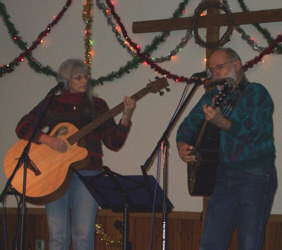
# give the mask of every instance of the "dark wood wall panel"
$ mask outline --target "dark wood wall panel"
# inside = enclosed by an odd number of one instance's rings
[[[166,249],[173,250],[198,250],[202,226],[201,217],[201,213],[181,212],[173,212],[168,215],[166,222]],[[24,250],[35,250],[35,239],[43,239],[45,243],[45,250],[48,250],[48,231],[45,210],[40,208],[28,208],[26,216],[26,227],[24,241]],[[95,234],[95,250],[104,250],[123,249],[120,247],[110,247],[111,239],[115,242],[122,241],[122,234],[119,230],[115,228],[114,224],[117,220],[122,222],[123,218],[122,214],[113,212],[106,210],[99,210],[96,223],[103,225],[107,237],[103,236],[99,234]],[[152,220],[150,213],[130,213],[129,218],[129,227],[128,238],[132,245],[132,250],[145,250],[149,248],[151,224]],[[263,250],[282,250],[282,215],[271,215],[266,230],[266,238]],[[6,230],[8,249],[12,250],[12,243],[16,235],[17,229],[17,216],[16,209],[9,207],[6,211]],[[161,250],[163,242],[162,235],[163,231],[162,218],[162,214],[158,213],[154,216],[153,231],[151,246],[151,250]],[[4,249],[3,226],[2,209],[0,209],[1,214],[0,221],[0,249]],[[237,245],[236,240],[237,234],[236,229],[232,236],[228,250],[237,250]]]

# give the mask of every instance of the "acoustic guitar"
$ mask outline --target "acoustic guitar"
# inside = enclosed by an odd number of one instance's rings
[[[59,137],[66,142],[68,149],[66,153],[61,153],[43,144],[39,144],[31,143],[29,154],[29,158],[30,160],[27,165],[26,186],[26,198],[30,203],[39,204],[46,204],[56,199],[62,195],[68,187],[72,173],[69,168],[74,166],[77,170],[82,165],[87,163],[88,155],[87,149],[81,146],[77,143],[88,134],[107,120],[123,112],[124,104],[120,103],[119,105],[101,115],[97,118],[79,130],[72,124],[65,122],[57,124],[51,132],[50,135],[55,137]],[[27,143],[27,140],[20,140],[12,146],[7,153],[4,160],[4,171],[7,178],[11,176]],[[150,83],[144,88],[137,92],[132,97],[137,101],[149,93],[157,93],[164,88],[167,88],[168,84],[166,78],[158,78],[158,79]],[[24,168],[22,163],[11,182],[12,187],[21,194],[23,193],[23,182]]]
[[[217,169],[219,160],[218,150],[219,144],[219,128],[205,120],[202,125],[198,134],[193,150],[193,154],[197,157],[195,162],[189,162],[187,165],[187,174],[188,190],[191,196],[208,196],[212,194],[215,182],[216,174]],[[213,108],[220,107],[222,113],[224,117],[228,117],[230,115],[234,102],[235,97],[237,97],[237,94],[230,97],[228,94],[232,91],[232,79],[226,78],[224,82],[221,90],[214,97],[213,104]]]

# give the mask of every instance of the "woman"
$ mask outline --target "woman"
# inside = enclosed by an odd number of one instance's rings
[[[41,124],[40,128],[48,127],[48,131],[46,134],[41,130],[37,132],[34,138],[34,143],[45,144],[57,151],[64,153],[68,150],[66,141],[58,137],[53,137],[48,134],[58,123],[65,122],[71,123],[79,129],[83,127],[100,115],[109,110],[108,106],[103,99],[92,96],[92,89],[89,83],[89,67],[83,61],[76,59],[68,59],[62,63],[59,68],[57,78],[58,82],[64,82],[65,86],[59,94],[55,95],[53,99],[47,98],[46,102],[50,101],[48,111]],[[95,220],[98,204],[75,173],[71,179],[70,184],[66,192],[56,200],[46,205],[46,209],[49,232],[49,249],[53,250],[66,249],[70,248],[70,239],[72,238],[73,249],[94,250],[94,230]],[[80,173],[84,175],[96,175],[102,168],[102,143],[111,150],[117,151],[121,148],[125,141],[131,125],[131,118],[136,105],[133,99],[126,96],[123,101],[124,105],[123,115],[118,125],[113,118],[106,121],[96,129],[87,135],[84,139],[85,146],[88,151],[88,159],[87,164],[84,164]],[[23,117],[17,125],[16,132],[19,138],[27,140],[32,133],[35,122],[39,113],[42,108],[40,103],[29,113]]]

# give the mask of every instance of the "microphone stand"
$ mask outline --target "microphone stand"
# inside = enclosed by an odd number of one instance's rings
[[[47,97],[51,96],[48,103],[46,104],[45,108],[41,114],[35,125],[32,133],[20,157],[19,158],[14,170],[13,171],[11,175],[8,179],[4,188],[0,196],[0,202],[2,202],[5,198],[5,196],[9,193],[8,190],[11,185],[11,183],[18,169],[23,165],[24,170],[23,179],[22,199],[21,218],[21,231],[20,250],[23,250],[25,227],[26,202],[26,186],[27,166],[30,165],[34,165],[34,164],[30,159],[28,154],[29,154],[30,147],[33,140],[37,131],[40,129],[42,120],[46,115],[50,104],[54,97],[56,92],[64,87],[64,83],[63,82],[59,82],[54,88],[52,88],[43,100],[40,105],[44,104],[44,103],[47,99]]]
[[[146,171],[150,165],[154,157],[163,142],[165,147],[168,147],[168,142],[167,138],[173,127],[180,116],[198,89],[202,84],[203,83],[200,79],[200,78],[195,79],[193,78],[194,85],[193,87],[182,104],[174,117],[161,137],[153,151],[145,163],[141,168],[144,178],[147,179],[147,173]],[[167,210],[166,200],[167,190],[167,157],[165,157],[165,159],[163,171],[163,194],[162,215],[162,249],[165,250],[166,248],[166,238]]]

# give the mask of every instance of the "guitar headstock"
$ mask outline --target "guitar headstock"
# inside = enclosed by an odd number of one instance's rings
[[[148,83],[146,89],[151,92],[153,93],[157,93],[161,91],[163,89],[168,87],[169,85],[166,78],[164,77],[160,78],[157,78],[155,81]]]
[[[216,96],[215,94],[214,103],[213,107],[218,107],[226,105],[225,100],[226,102],[226,96],[231,92],[233,88],[234,80],[231,78],[226,78],[222,80],[220,85],[221,87],[221,88]]]

